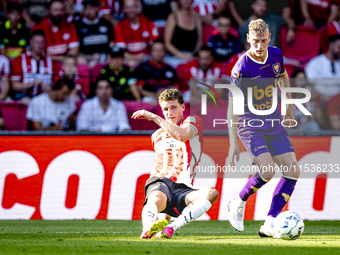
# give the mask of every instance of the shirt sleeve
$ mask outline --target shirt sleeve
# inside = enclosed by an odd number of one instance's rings
[[[13,62],[12,60],[11,71],[10,80],[13,81],[22,81],[23,75],[21,61],[21,56],[17,56],[19,57],[14,58]]]
[[[230,84],[239,88],[241,87],[242,72],[240,67],[238,66],[240,65],[235,65],[231,72],[231,77]],[[233,97],[233,95],[231,91],[229,89],[229,97]]]
[[[84,103],[83,103],[79,112],[77,116],[77,131],[81,131],[86,130],[90,131],[91,127],[91,119],[89,115],[89,110],[87,106],[87,104],[90,102],[86,102]]]
[[[119,22],[115,28],[114,35],[115,33],[115,38],[116,46],[122,48],[126,48],[126,45],[127,43],[124,38],[123,34],[123,30],[124,30],[122,26],[123,24],[121,21],[120,24]]]
[[[7,57],[3,56],[4,66],[2,70],[1,71],[1,76],[4,77],[9,77],[10,75],[11,70],[10,67],[10,61]]]
[[[41,122],[42,118],[40,109],[42,108],[42,107],[38,105],[36,100],[32,99],[29,104],[27,109],[26,118],[27,119],[31,121],[34,121]]]
[[[71,35],[69,40],[68,41],[68,48],[80,47],[79,46],[80,44],[78,38],[76,29],[74,24],[72,23],[66,23],[69,25],[70,35]]]
[[[131,128],[129,124],[128,118],[127,111],[124,104],[122,102],[118,101],[119,102],[118,113],[118,131],[121,132],[124,130],[131,130]]]
[[[152,21],[149,21],[150,25],[149,26],[151,30],[150,33],[150,37],[149,44],[152,44],[153,41],[159,38],[159,33],[157,28]]]
[[[184,119],[182,127],[183,126],[189,126],[195,129],[196,131],[196,135],[202,134],[204,129],[203,124],[203,122],[201,118],[197,115],[190,115]]]

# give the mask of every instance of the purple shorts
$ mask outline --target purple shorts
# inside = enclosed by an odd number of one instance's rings
[[[240,139],[250,155],[253,164],[255,164],[254,159],[256,157],[263,153],[270,152],[271,156],[275,156],[289,152],[295,152],[293,145],[286,130],[284,130],[276,134],[266,134],[259,132],[247,132],[247,135],[239,135]]]

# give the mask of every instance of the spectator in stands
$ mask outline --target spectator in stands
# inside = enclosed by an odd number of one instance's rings
[[[25,104],[28,104],[31,98],[42,92],[46,92],[51,89],[52,81],[52,75],[58,73],[58,68],[55,62],[48,56],[44,56],[45,40],[45,33],[41,30],[37,30],[32,33],[29,43],[30,43],[31,50],[23,53],[14,59],[11,66],[11,77],[10,75],[11,85],[10,96],[13,100],[20,101]]]
[[[87,131],[110,132],[120,132],[130,130],[131,128],[128,121],[127,111],[123,103],[113,98],[112,97],[113,89],[110,84],[109,80],[105,78],[99,78],[96,82],[96,96],[93,98],[88,100],[82,104],[77,120],[77,131]]]
[[[334,21],[336,18],[338,14],[338,8],[340,1],[338,0],[324,0],[314,1],[300,0],[301,13],[304,19],[304,20],[303,24],[309,26],[309,25],[313,25],[317,28],[319,28],[324,25],[328,24]]]
[[[253,11],[251,8],[251,3],[252,5],[253,0],[229,0],[228,2],[230,13],[235,21],[237,22],[238,26],[240,26],[244,23],[246,19],[252,15]]]
[[[191,6],[193,0],[179,0],[179,10],[169,15],[166,23],[164,39],[166,48],[173,57],[167,57],[165,61],[175,67],[179,64],[187,62],[193,60],[198,50],[202,44],[202,27],[199,14],[192,9]]]
[[[157,29],[154,25],[152,21],[148,20],[144,15],[137,13],[138,7],[136,0],[125,0],[124,4],[124,8],[127,18],[123,19],[115,28],[116,43],[118,47],[126,49],[125,56],[127,62],[130,67],[134,67],[144,60],[148,51],[148,46],[150,46],[154,40],[158,38],[159,34]]]
[[[200,100],[201,93],[199,89],[196,88],[207,88],[196,81],[203,82],[212,86],[213,86],[216,81],[226,77],[225,74],[226,71],[224,66],[220,63],[214,61],[213,51],[209,46],[203,45],[199,51],[199,59],[190,62],[186,64],[186,68],[187,72],[186,75],[186,79],[191,81],[190,86],[191,93],[192,97],[192,102],[195,102],[195,98]],[[222,89],[216,89],[220,95],[223,95]],[[186,93],[185,97],[187,102],[188,95]]]
[[[44,18],[48,15],[46,6],[47,0],[19,0],[23,6],[24,7],[23,12],[23,18],[25,22],[26,27],[31,28],[36,24],[34,23],[39,23]]]
[[[328,104],[328,116],[330,123],[332,129],[336,130],[340,130],[340,94],[337,95],[331,98]]]
[[[248,26],[251,21],[257,19],[262,19],[270,26],[271,40],[268,46],[272,46],[276,45],[276,40],[282,26],[286,24],[286,22],[284,18],[274,14],[266,14],[267,8],[267,0],[253,0],[251,7],[254,12],[247,20],[243,22],[240,28],[240,36],[242,44],[246,41],[246,37],[248,30]],[[289,24],[289,30],[286,37],[286,42],[293,42],[295,35],[294,29],[295,23]]]
[[[113,47],[114,41],[114,37],[113,28],[110,22],[104,19],[98,17],[98,11],[99,9],[98,4],[98,0],[83,0],[84,9],[83,14],[83,18],[74,22],[77,32],[80,44],[79,50],[78,63],[87,63],[91,70],[95,64],[106,61],[106,55],[110,52],[110,48]]]
[[[153,21],[157,27],[164,27],[166,22],[166,19],[170,13],[174,12],[178,10],[178,4],[176,0],[141,0],[141,2],[143,9],[143,13],[148,19]]]
[[[151,49],[151,58],[149,61],[141,63],[136,70],[137,82],[140,92],[143,97],[143,101],[156,101],[160,93],[167,88],[175,86],[175,88],[179,86],[176,72],[171,66],[164,63],[163,61],[165,54],[165,48],[163,40],[159,39],[154,42]]]
[[[113,88],[114,94],[114,98],[118,100],[141,100],[141,96],[136,84],[137,80],[135,77],[134,70],[127,66],[123,65],[124,57],[124,50],[118,47],[114,47],[111,52],[111,57],[110,64],[101,70],[101,75],[109,80]]]
[[[250,46],[251,45],[247,42],[246,41],[243,45],[244,51],[237,53],[230,57],[230,58],[227,64],[226,73],[224,73],[228,76],[231,76],[231,72],[234,66],[240,57],[249,50]]]
[[[76,57],[75,57],[71,55],[68,55],[64,57],[62,64],[61,69],[59,72],[58,79],[63,78],[65,78],[70,79],[74,81],[75,87],[72,91],[70,95],[70,96],[74,101],[76,103],[86,100],[86,96],[83,90],[85,83],[84,77],[80,77],[78,74],[78,70],[77,61]]]
[[[315,88],[318,93],[322,95],[322,101],[324,102],[328,100],[332,97],[340,93],[340,87],[339,83],[340,73],[340,35],[334,35],[329,38],[329,46],[328,51],[324,54],[317,56],[310,60],[305,67],[306,75],[310,82],[313,83]]]
[[[1,54],[5,55],[11,59],[13,59],[21,54],[28,46],[29,36],[31,31],[23,25],[20,21],[22,17],[21,12],[22,14],[22,7],[19,3],[15,2],[9,2],[7,6],[7,21],[0,26],[0,50]]]
[[[218,16],[223,14],[223,13],[226,9],[227,5],[227,1],[225,0],[194,0],[192,6],[193,9],[200,15],[201,19],[204,24],[212,24],[215,19],[216,21]]]
[[[231,56],[242,51],[242,46],[238,39],[233,34],[229,33],[231,26],[231,19],[227,17],[220,16],[218,20],[218,30],[214,30],[211,35],[208,43],[206,44],[214,50],[214,57],[216,61],[220,62],[224,61],[228,61]]]
[[[69,96],[74,87],[74,83],[73,80],[65,79],[59,79],[55,84],[50,91],[42,94],[33,98],[29,104],[27,109],[26,118],[31,121],[34,130],[68,130],[73,117],[72,114],[76,109],[75,103],[73,101]]]
[[[48,17],[44,19],[38,24],[33,27],[33,30],[43,30],[45,34],[46,38],[46,49],[47,55],[52,57],[55,60],[62,61],[64,55],[70,55],[77,56],[79,49],[79,43],[76,30],[74,25],[65,21],[64,18],[65,12],[63,2],[62,0],[51,0],[48,4]]]
[[[0,101],[5,100],[7,99],[10,87],[9,81],[10,71],[10,62],[9,58],[1,54],[0,55]]]
[[[321,131],[320,125],[322,127],[325,123],[324,115],[323,114],[322,109],[318,103],[318,96],[319,96],[317,92],[314,88],[313,84],[309,83],[306,77],[305,71],[301,69],[297,69],[292,73],[291,80],[291,86],[294,87],[303,88],[309,90],[311,93],[311,99],[307,103],[303,104],[312,115],[311,116],[307,116],[299,109],[294,105],[294,114],[295,118],[298,123],[295,129],[299,131],[306,132],[317,132]],[[292,93],[292,96],[296,98],[304,98],[305,95],[298,93]]]

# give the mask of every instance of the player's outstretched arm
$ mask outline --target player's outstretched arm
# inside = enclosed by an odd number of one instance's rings
[[[293,105],[291,104],[290,103],[287,107],[286,115],[282,118],[285,120],[285,119],[289,119],[291,120],[289,125],[289,128],[293,126],[294,126],[294,122],[292,120],[295,120],[293,108]],[[286,87],[287,88],[291,87],[290,86],[289,77],[287,72],[286,72],[280,76],[280,79],[279,84],[280,88]],[[287,99],[291,99],[292,98],[291,93],[287,93],[286,95]]]
[[[240,152],[237,139],[237,129],[238,115],[234,115],[233,112],[233,98],[229,96],[229,101],[227,117],[228,121],[229,135],[230,148],[229,149],[229,159],[231,166],[235,166],[234,161],[235,156],[236,156],[236,160],[238,163],[239,159]]]
[[[137,119],[141,119],[152,120],[168,134],[175,139],[184,142],[195,136],[197,134],[195,129],[189,126],[187,126],[181,127],[175,124],[169,122],[164,119],[156,114],[150,112],[145,110],[140,110],[135,112],[134,112],[131,118]]]

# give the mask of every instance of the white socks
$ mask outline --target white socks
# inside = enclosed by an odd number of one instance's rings
[[[208,199],[204,198],[198,198],[184,209],[181,215],[172,223],[168,225],[168,227],[172,227],[175,231],[180,228],[194,220],[198,218],[210,209],[212,205]]]
[[[266,216],[265,222],[264,225],[271,227],[275,226],[274,225],[275,218],[271,216]]]
[[[156,205],[151,203],[149,204],[147,203],[144,207],[142,211],[142,218],[143,230],[150,227],[156,220],[157,215],[158,213],[158,209]]]
[[[247,201],[243,201],[239,196],[236,196],[235,200],[235,204],[236,203],[238,207],[244,207],[246,202]]]

